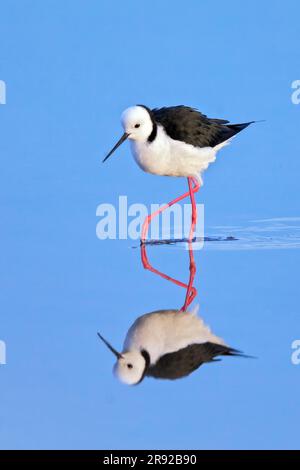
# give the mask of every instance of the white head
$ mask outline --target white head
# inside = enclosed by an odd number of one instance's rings
[[[148,110],[142,106],[139,105],[128,108],[122,114],[121,119],[122,125],[129,139],[140,141],[146,141],[152,132],[153,128],[153,123],[150,115]]]
[[[145,372],[147,367],[146,359],[141,352],[137,351],[137,350],[120,353],[112,347],[112,345],[102,336],[98,333],[99,338],[100,338],[117,358],[117,361],[113,369],[116,376],[120,381],[129,385],[134,385],[139,383],[144,377]]]
[[[154,123],[151,117],[150,110],[142,105],[136,105],[125,110],[122,114],[121,119],[122,125],[124,129],[124,133],[117,143],[104,159],[103,162],[109,158],[112,154],[127,138],[138,141],[145,142],[147,141],[153,130]]]
[[[145,359],[139,351],[130,351],[123,353],[121,359],[120,357],[114,367],[114,372],[117,378],[122,382],[126,384],[131,385],[137,384],[143,379],[146,367],[146,363]]]

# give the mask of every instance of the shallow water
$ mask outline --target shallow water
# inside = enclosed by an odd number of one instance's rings
[[[9,258],[12,267],[22,259],[18,274],[23,278],[23,296],[9,297],[13,310],[20,313],[11,322],[8,316],[4,330],[8,346],[8,364],[1,369],[2,422],[6,424],[1,446],[10,448],[12,435],[16,447],[125,448],[292,448],[298,445],[297,427],[300,417],[300,411],[297,405],[300,365],[292,365],[292,342],[300,338],[298,300],[300,251],[282,242],[292,237],[286,225],[293,226],[292,239],[298,233],[297,223],[268,222],[234,226],[208,227],[212,236],[236,236],[244,239],[224,242],[204,242],[204,249],[193,251],[197,269],[195,284],[198,294],[190,309],[199,303],[199,314],[218,336],[222,337],[228,345],[256,358],[223,357],[222,361],[203,365],[188,377],[174,381],[145,378],[141,385],[130,387],[119,383],[112,373],[114,358],[98,339],[95,332],[99,331],[120,350],[128,328],[139,315],[156,310],[181,308],[185,299],[185,289],[146,270],[142,266],[139,246],[130,241],[104,241],[90,239],[87,245],[77,237],[58,255],[48,246],[46,270],[43,254],[46,247],[42,240],[36,240],[35,253],[28,258],[20,243],[15,258]],[[184,244],[147,246],[148,261],[158,270],[186,284],[189,277],[189,251],[182,249]],[[36,297],[25,296],[33,280],[26,277],[26,265],[30,262],[35,267]],[[257,237],[279,237],[282,243],[271,250],[268,243],[257,245]],[[26,434],[26,422],[30,422],[43,431]],[[55,437],[58,424],[65,437]],[[13,280],[7,272],[7,283],[11,291]],[[37,278],[39,270],[43,270],[43,278]]]
[[[112,2],[80,2],[44,2],[1,2],[1,81],[6,81],[6,104],[0,106],[1,131],[0,148],[1,161],[0,182],[1,199],[0,338],[6,345],[6,365],[0,365],[0,447],[11,449],[83,448],[136,449],[299,448],[299,405],[300,365],[292,364],[293,342],[300,339],[299,304],[299,172],[299,2],[262,2],[259,11],[254,2],[203,2],[172,2],[172,22],[169,2],[119,2],[117,10]],[[97,205],[110,204],[118,211],[120,196],[126,196],[129,207],[165,203],[188,189],[184,179],[156,177],[141,172],[132,159],[126,143],[104,166],[100,162],[122,131],[119,118],[124,108],[138,102],[157,107],[184,103],[198,108],[207,115],[239,122],[266,119],[242,132],[208,169],[196,201],[205,206],[205,248],[194,245],[197,270],[195,284],[198,294],[190,308],[199,303],[199,314],[216,334],[233,347],[257,359],[225,357],[222,361],[204,365],[185,379],[166,381],[147,378],[135,388],[120,384],[112,374],[114,358],[98,339],[98,330],[119,350],[129,327],[137,317],[153,310],[181,308],[185,300],[185,289],[141,267],[139,242],[130,240],[98,240],[95,234]],[[184,243],[146,247],[150,262],[157,269],[186,284],[189,277],[189,254]],[[192,63],[192,74],[185,69]]]
[[[211,250],[247,250],[270,249],[300,249],[300,217],[278,217],[278,218],[250,220],[236,225],[215,225],[206,227],[204,237],[196,237],[193,244],[194,250],[200,249]],[[181,239],[171,238],[160,240],[149,240],[145,243],[149,245],[171,245],[180,248],[188,248],[186,239]]]
[[[287,250],[282,238],[289,239],[288,232],[281,224],[280,232],[286,231],[284,235],[271,251],[270,246],[262,245],[261,239],[268,236],[273,238],[278,228],[268,223],[266,230],[255,230],[260,224],[248,226],[243,230],[239,227],[215,227],[212,234],[243,234],[243,241],[221,242],[206,242],[204,250],[194,252],[197,269],[195,285],[199,292],[194,304],[199,304],[200,314],[211,327],[214,333],[220,336],[231,346],[257,358],[253,359],[227,357],[220,362],[204,365],[188,377],[177,381],[163,381],[146,378],[143,383],[133,389],[119,384],[111,374],[112,356],[100,347],[98,352],[100,361],[99,367],[106,390],[111,399],[109,407],[113,417],[106,425],[115,437],[107,438],[107,445],[117,445],[133,446],[138,442],[141,447],[147,445],[151,447],[228,448],[292,447],[297,445],[298,439],[290,430],[299,420],[299,409],[296,404],[299,381],[299,366],[292,364],[292,342],[299,337],[299,319],[296,305],[298,278],[292,275],[296,261],[300,261],[299,250]],[[117,244],[121,255],[120,263],[114,266],[116,277],[113,290],[119,294],[117,300],[111,291],[110,309],[117,318],[114,328],[109,321],[109,314],[99,327],[116,345],[120,346],[128,327],[137,316],[155,310],[169,308],[180,308],[184,300],[185,290],[142,268],[138,250],[128,250],[125,244]],[[153,266],[166,274],[187,283],[189,273],[189,259],[187,251],[170,249],[170,246],[149,246],[146,251]],[[126,436],[115,429],[120,417],[126,430]],[[274,433],[265,433],[264,429],[269,429],[270,422],[274,423]],[[287,426],[275,427],[278,418]],[[118,309],[121,297],[125,297],[124,306]],[[229,243],[240,248],[226,249]],[[122,407],[122,396],[126,403],[126,407]],[[158,426],[162,431],[158,436],[156,432]]]

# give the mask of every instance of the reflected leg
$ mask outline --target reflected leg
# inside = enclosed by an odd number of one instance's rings
[[[189,252],[190,264],[189,269],[190,273],[189,282],[187,286],[187,290],[185,300],[185,302],[181,310],[186,311],[188,307],[192,302],[197,294],[197,290],[196,289],[193,285],[195,277],[196,271],[196,266],[194,258],[194,256],[192,248],[192,242],[189,242]]]
[[[192,243],[189,243],[190,273],[189,280],[188,284],[180,281],[158,270],[151,265],[148,259],[146,251],[146,245],[144,244],[141,245],[141,257],[142,263],[144,268],[181,287],[185,288],[186,290],[185,302],[183,306],[180,310],[185,312],[189,306],[197,295],[197,289],[193,286],[196,270],[192,247]]]

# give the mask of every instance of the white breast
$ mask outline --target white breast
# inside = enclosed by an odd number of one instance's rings
[[[161,175],[166,175],[171,165],[171,160],[170,143],[166,135],[161,126],[158,126],[157,135],[153,142],[131,141],[131,146],[133,155],[137,163],[143,171],[154,174]]]
[[[138,318],[131,327],[128,332],[124,344],[124,351],[136,349],[139,350],[145,349],[149,352],[152,365],[156,362],[161,355],[179,350],[186,347],[190,344],[200,344],[209,341],[218,344],[225,344],[223,340],[213,334],[200,317],[193,313],[183,312],[176,310],[165,310],[146,314]]]

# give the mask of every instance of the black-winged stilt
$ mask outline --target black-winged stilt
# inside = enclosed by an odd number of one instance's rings
[[[99,337],[117,358],[114,370],[117,377],[123,382],[129,385],[139,384],[147,376],[163,379],[178,379],[186,376],[199,368],[202,364],[215,361],[217,356],[245,356],[239,351],[227,346],[223,340],[212,333],[209,328],[197,314],[196,310],[189,312],[185,312],[177,310],[160,310],[143,315],[137,318],[128,331],[124,343],[123,352],[119,352],[98,332]]]
[[[184,105],[151,109],[143,105],[136,105],[125,110],[122,115],[122,124],[125,132],[120,139],[104,159],[104,163],[112,154],[126,139],[130,139],[133,156],[141,169],[149,173],[166,176],[187,177],[189,191],[176,198],[158,210],[147,216],[143,225],[141,240],[145,241],[150,223],[153,217],[174,204],[189,196],[192,204],[192,220],[189,240],[192,240],[197,217],[196,210],[195,194],[199,189],[202,182],[201,174],[207,169],[209,164],[215,161],[217,152],[223,147],[229,143],[230,139],[255,121],[238,124],[231,124],[226,120],[209,118],[195,109]]]

